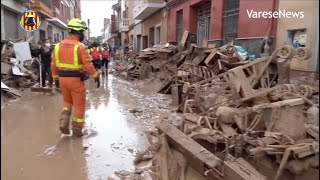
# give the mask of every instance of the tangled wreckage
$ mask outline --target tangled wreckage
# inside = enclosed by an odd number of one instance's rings
[[[295,58],[302,61],[310,58],[311,54],[307,48],[294,48],[286,45],[277,49],[268,57],[263,57],[252,60],[238,53],[235,46],[228,44],[219,48],[213,47],[199,47],[193,44],[185,51],[177,51],[175,46],[167,44],[145,50],[136,55],[128,55],[127,59],[115,59],[117,66],[114,73],[131,80],[147,78],[152,74],[156,74],[164,82],[157,93],[172,94],[172,107],[183,114],[184,120],[178,125],[174,125],[162,120],[157,125],[157,132],[145,132],[151,145],[145,152],[138,153],[134,163],[150,160],[149,166],[142,168],[138,166],[134,172],[119,171],[113,179],[158,179],[169,180],[178,179],[182,180],[187,179],[186,170],[189,165],[207,179],[228,180],[261,180],[272,179],[276,180],[297,179],[314,179],[319,177],[319,89],[318,82],[301,82],[294,84],[290,82],[290,59]]]

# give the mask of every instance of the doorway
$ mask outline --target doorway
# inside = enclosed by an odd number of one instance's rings
[[[154,38],[155,34],[155,28],[153,27],[151,28],[149,28],[149,39],[150,37],[149,41],[150,45],[149,43],[149,47],[151,47],[155,45],[155,36]]]
[[[49,42],[53,42],[52,33],[52,26],[48,25],[48,39],[51,41]]]
[[[4,17],[4,22],[5,26],[4,27],[5,35],[5,39],[18,39],[19,37],[19,32],[18,28],[22,28],[17,24],[19,17],[19,15],[15,13],[4,8],[3,7]],[[1,8],[2,10],[2,6],[1,4]],[[1,39],[3,38],[2,36]]]
[[[148,46],[148,36],[143,36],[142,42],[143,48],[144,49],[146,49]]]
[[[40,41],[44,40],[45,38],[46,40],[46,32],[44,30],[40,30],[39,33],[40,37]]]
[[[202,5],[201,5],[198,10],[197,30],[197,43],[200,44],[203,40],[204,39],[209,40],[210,36],[210,32],[211,28],[210,26],[211,14],[211,3],[207,3]]]
[[[155,36],[156,40],[156,44],[159,45],[160,44],[161,34],[161,27],[159,26],[160,27],[156,27],[156,35]]]
[[[141,35],[137,35],[137,50],[138,52],[141,51]]]

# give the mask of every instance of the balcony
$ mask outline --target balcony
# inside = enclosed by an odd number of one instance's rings
[[[129,31],[129,19],[123,19],[120,21],[119,28],[120,33],[121,32],[125,32]]]
[[[31,9],[41,14],[43,16],[41,17],[47,18],[51,18],[53,17],[53,13],[50,6],[49,8],[47,5],[47,4],[44,3],[40,0],[35,0],[33,4],[31,4]]]
[[[64,23],[66,22],[61,21],[59,18],[55,17],[54,17],[50,19],[45,19],[48,21],[59,27],[63,29],[67,29],[67,24]]]
[[[35,0],[20,0],[21,2],[26,3],[34,3]]]
[[[151,15],[160,9],[164,7],[165,7],[165,1],[163,0],[138,0],[138,1],[135,6],[133,10],[133,15],[134,19],[136,19],[143,20]]]

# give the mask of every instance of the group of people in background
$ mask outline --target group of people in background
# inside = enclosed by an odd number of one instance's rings
[[[43,39],[40,43],[40,48],[36,51],[32,53],[33,58],[34,57],[41,57],[41,71],[43,72],[39,72],[39,76],[38,81],[40,85],[42,83],[42,87],[46,87],[46,80],[50,81],[48,85],[51,89],[53,85],[53,80],[50,67],[51,65],[53,48],[54,48],[50,42],[49,39]],[[96,70],[101,71],[103,76],[108,74],[108,66],[109,60],[112,50],[111,46],[109,44],[105,43],[101,44],[93,42],[95,43],[93,43],[87,47],[87,51],[89,55]],[[42,78],[42,82],[40,83],[40,73]]]
[[[92,45],[88,47],[88,52],[92,61],[93,64],[96,69],[96,70],[101,71],[103,75],[106,74],[107,74],[109,59],[110,54],[112,50],[109,44],[103,43],[104,44],[94,43]]]

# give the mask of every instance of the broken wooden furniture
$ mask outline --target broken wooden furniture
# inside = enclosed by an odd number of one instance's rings
[[[252,166],[242,158],[237,159],[230,155],[223,161],[203,147],[195,141],[167,122],[162,121],[157,124],[157,128],[166,135],[169,145],[174,149],[178,151],[184,155],[191,166],[200,173],[205,175],[208,179],[213,180],[251,180],[253,176],[255,180],[266,180],[266,178],[261,174]]]

